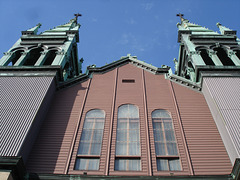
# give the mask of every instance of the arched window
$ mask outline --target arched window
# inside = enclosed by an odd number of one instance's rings
[[[181,168],[178,154],[177,145],[172,122],[172,119],[168,111],[161,109],[157,109],[152,112],[152,119],[154,136],[155,150],[157,159],[157,170],[160,171],[177,171],[181,170]]]
[[[126,104],[121,106],[118,108],[117,131],[116,148],[115,155],[116,155],[115,162],[115,170],[122,171],[140,171],[141,169],[141,163],[140,156],[141,158],[140,137],[140,133],[139,128],[140,130],[139,115],[139,111],[137,106],[130,104]]]
[[[105,112],[99,109],[95,109],[88,112],[87,113],[84,122],[83,128],[82,132],[79,146],[77,156],[75,167],[76,170],[98,170],[99,168],[100,155],[101,151],[102,142],[104,126],[105,118]]]

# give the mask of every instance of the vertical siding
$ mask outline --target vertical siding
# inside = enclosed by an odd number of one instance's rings
[[[203,83],[203,91],[207,101],[209,102],[210,108],[214,109],[213,114],[216,122],[219,126],[220,132],[225,139],[226,135],[231,137],[225,140],[225,144],[230,146],[234,149],[229,149],[228,151],[234,164],[235,158],[239,157],[240,151],[240,118],[239,120],[240,114],[240,78],[234,77],[215,77],[213,78],[204,78]],[[234,147],[230,144],[229,139]]]
[[[230,161],[215,123],[212,117],[209,109],[203,95],[199,93],[184,87],[173,83],[173,85],[180,113],[188,147],[195,175],[211,175],[230,174],[232,167]]]
[[[14,156],[19,155],[19,152],[23,145],[25,139],[33,123],[39,123],[35,122],[37,113],[43,101],[50,86],[53,81],[53,77],[1,77],[0,80],[1,87],[0,92],[1,123],[0,156]],[[41,121],[41,119],[38,120]],[[37,128],[36,131],[37,134]]]
[[[34,145],[28,160],[27,165],[28,172],[45,173],[50,173],[63,174],[65,169],[67,165],[67,161],[70,149],[75,128],[77,121],[79,118],[80,109],[82,104],[87,85],[87,82],[85,82],[74,86],[67,89],[62,90],[56,93],[46,118],[43,123],[37,139]]]

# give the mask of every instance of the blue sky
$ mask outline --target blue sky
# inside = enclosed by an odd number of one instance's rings
[[[0,31],[0,53],[2,58],[2,53],[8,51],[21,35],[21,31],[26,30],[41,22],[42,26],[38,32],[46,30],[58,25],[64,24],[74,17],[73,13],[81,13],[83,16],[78,19],[81,25],[80,32],[80,43],[78,44],[79,54],[79,58],[84,57],[83,71],[89,65],[96,64],[98,67],[114,61],[120,59],[121,56],[125,56],[129,53],[138,57],[138,59],[158,67],[164,64],[169,66],[174,67],[173,59],[178,57],[177,29],[176,24],[180,21],[176,14],[180,12],[184,14],[186,19],[188,19],[192,22],[206,27],[215,31],[219,31],[215,23],[219,22],[228,27],[235,30],[240,30],[240,13],[239,9],[240,5],[240,0],[43,0],[39,1],[27,0],[0,0],[0,20],[1,24]]]

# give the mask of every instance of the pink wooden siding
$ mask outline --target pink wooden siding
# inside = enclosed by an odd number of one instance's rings
[[[171,94],[170,81],[165,79],[165,75],[155,75],[147,72],[145,73],[146,83],[147,100],[148,112],[149,129],[150,133],[151,153],[152,158],[153,174],[154,175],[168,175],[171,173],[169,172],[161,172],[157,171],[156,157],[155,153],[155,149],[152,123],[151,114],[155,109],[164,109],[170,112],[172,117],[175,133],[176,138],[178,145],[179,155],[181,163],[182,168],[182,172],[176,172],[173,174],[178,175],[190,175],[190,168],[191,168],[187,160],[187,157],[186,150],[183,143],[182,138],[182,133],[180,130],[179,124],[178,124],[176,108],[175,109],[173,98]]]
[[[100,109],[105,111],[105,124],[104,129],[103,140],[99,169],[99,171],[89,171],[88,173],[89,175],[94,174],[104,175],[105,169],[105,165],[107,157],[107,144],[109,136],[110,121],[111,113],[112,100],[114,92],[113,90],[115,77],[115,73],[114,70],[104,74],[94,74],[90,85],[88,94],[83,112],[83,116],[82,117],[80,127],[77,136],[75,145],[71,162],[69,170],[69,174],[83,174],[84,171],[74,170],[74,166],[81,135],[84,120],[87,112],[92,109]]]
[[[176,96],[182,120],[182,122],[188,146],[195,175],[209,175],[226,174],[230,174],[231,170],[231,165],[230,160],[228,156],[219,133],[203,95],[201,93],[197,92],[176,84],[173,84],[174,89]]]
[[[43,125],[37,141],[32,152],[27,166],[29,171],[38,173],[75,174],[83,174],[84,171],[74,170],[74,166],[84,121],[85,115],[89,110],[98,108],[104,110],[106,114],[105,127],[104,132],[99,171],[87,171],[87,175],[141,175],[145,176],[150,175],[200,175],[223,174],[230,174],[231,166],[228,156],[210,112],[202,94],[177,84],[165,79],[165,75],[155,75],[142,69],[130,64],[126,64],[104,74],[94,74],[92,79],[88,81],[60,91],[57,93],[47,118]],[[124,104],[133,104],[139,107],[140,126],[141,158],[141,171],[130,172],[122,171],[114,171],[115,150],[118,107]],[[163,109],[168,110],[171,114],[175,131],[182,171],[172,173],[167,171],[157,171],[154,141],[152,126],[151,112],[156,109]],[[135,82],[122,83],[122,79],[135,80]],[[76,132],[76,140],[72,150],[71,145]],[[74,129],[79,126],[77,133]],[[107,145],[111,142],[111,148]],[[69,156],[71,158],[68,165]]]
[[[32,172],[45,173],[50,173],[63,174],[65,169],[71,145],[72,137],[73,139],[74,128],[79,117],[80,109],[83,100],[84,94],[86,90],[87,82],[85,82],[57,92],[53,100],[53,102],[49,110],[48,115],[43,124],[40,132],[36,142],[31,153],[28,161],[27,166],[28,171]]]

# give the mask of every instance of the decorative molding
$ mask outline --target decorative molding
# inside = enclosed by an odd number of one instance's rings
[[[14,54],[13,52],[4,52],[4,55],[6,55],[10,56]]]

